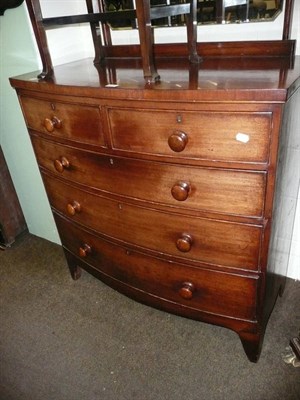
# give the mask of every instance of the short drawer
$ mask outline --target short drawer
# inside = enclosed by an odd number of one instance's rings
[[[60,212],[70,216],[72,220],[91,228],[109,237],[152,251],[197,263],[202,262],[245,269],[258,270],[259,250],[262,230],[260,226],[213,220],[165,212],[116,201],[107,197],[97,196],[74,187],[44,174],[43,176],[51,205]]]
[[[162,163],[105,156],[57,144],[33,135],[31,137],[39,165],[54,173],[71,181],[76,182],[108,192],[154,203],[159,203],[182,208],[253,217],[261,217],[263,213],[266,172],[247,172],[239,170],[226,170],[207,168],[188,167]]]
[[[107,111],[113,148],[129,152],[180,157],[188,159],[198,159],[218,161],[243,162],[258,162],[263,163],[267,161],[269,156],[269,146],[272,122],[272,113],[268,112],[253,113],[247,112],[181,112],[164,110],[126,109],[109,108]]]
[[[63,245],[71,252],[103,273],[139,290],[169,301],[205,312],[254,321],[256,317],[256,307],[258,276],[249,277],[236,274],[229,274],[216,271],[190,267],[176,263],[172,263],[131,250],[123,246],[118,246],[89,233],[55,214],[55,219],[60,233]]]
[[[44,100],[23,96],[20,99],[23,111],[28,128],[37,131],[48,134],[57,138],[64,138],[83,143],[93,144],[98,146],[105,147],[105,143],[99,106],[89,106],[76,104],[64,103],[52,100]]]

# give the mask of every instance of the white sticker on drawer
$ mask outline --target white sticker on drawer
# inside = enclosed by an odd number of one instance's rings
[[[242,133],[237,133],[236,136],[236,140],[243,143],[247,143],[250,139],[249,135]]]

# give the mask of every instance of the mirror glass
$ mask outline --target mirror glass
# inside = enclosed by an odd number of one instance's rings
[[[273,21],[279,14],[282,10],[284,0],[197,0],[197,15],[198,25],[213,24],[248,23],[250,22]],[[106,11],[117,11],[135,9],[135,4],[137,0],[105,0]],[[161,27],[180,26],[185,25],[185,18],[183,14],[178,16],[158,19],[152,21],[152,25]],[[136,22],[129,20],[120,20],[111,24],[111,29],[132,29],[136,28]],[[156,7],[186,3],[189,0],[150,0],[151,6]]]

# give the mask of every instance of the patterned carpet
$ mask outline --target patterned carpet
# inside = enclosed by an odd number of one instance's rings
[[[71,279],[61,247],[29,234],[11,249],[0,251],[0,400],[209,400],[300,400],[300,370],[282,362],[282,355],[291,337],[296,336],[300,328],[300,282],[288,280],[284,296],[278,300],[268,325],[259,364],[252,364],[247,360],[237,335],[227,329],[193,321],[165,313],[137,303],[114,291],[83,271],[81,279],[75,282]]]

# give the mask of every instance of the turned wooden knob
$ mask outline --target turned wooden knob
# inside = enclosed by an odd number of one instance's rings
[[[179,131],[177,131],[170,136],[168,140],[169,147],[175,152],[180,152],[184,150],[187,144],[188,140],[188,136],[186,133]]]
[[[193,284],[189,282],[184,282],[178,292],[181,297],[188,300],[193,298],[193,294],[195,292],[195,288]]]
[[[45,118],[44,123],[45,129],[49,132],[53,132],[55,128],[58,129],[62,126],[62,122],[58,117],[54,116],[52,119],[48,118]]]
[[[186,234],[182,234],[182,236],[181,237],[177,239],[176,244],[178,250],[182,252],[188,252],[191,250],[192,244],[192,238],[190,235]]]
[[[57,171],[61,173],[66,169],[68,169],[70,165],[69,161],[68,160],[66,157],[61,157],[60,159],[56,159],[54,162],[54,166]]]
[[[84,245],[79,248],[79,256],[82,258],[88,257],[86,256],[91,253],[91,246],[89,246],[89,245],[85,243]]]
[[[79,202],[75,201],[72,201],[74,202],[68,204],[67,207],[67,211],[69,215],[74,216],[75,214],[80,212],[81,210],[81,206]]]
[[[188,198],[190,191],[190,184],[187,182],[178,182],[172,187],[171,192],[174,199],[180,201],[184,201]]]

